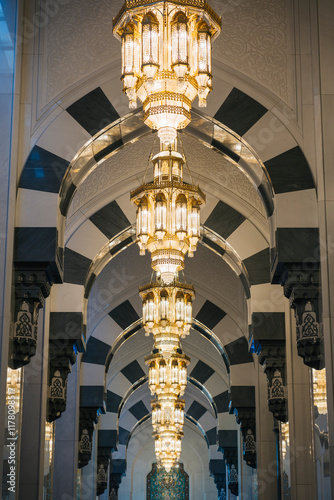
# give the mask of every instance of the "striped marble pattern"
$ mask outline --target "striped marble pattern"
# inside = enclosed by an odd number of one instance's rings
[[[275,232],[284,238],[297,231],[302,242],[315,232],[318,225],[316,195],[312,174],[302,150],[283,124],[266,107],[234,87],[224,100],[210,113],[214,119],[211,129],[205,130],[202,115],[196,111],[188,132],[202,141],[249,175],[256,186],[273,229],[270,244],[252,220],[218,199],[208,207],[204,224],[225,238],[238,254],[248,273],[251,286],[250,310],[264,310],[253,297],[263,296],[262,291],[270,283],[270,258],[275,252]],[[18,186],[16,226],[16,259],[25,262],[36,261],[37,255],[29,241],[39,241],[38,260],[45,261],[57,255],[64,256],[64,284],[54,284],[50,300],[52,312],[83,312],[84,281],[89,267],[101,248],[113,236],[133,222],[133,212],[123,193],[104,206],[99,206],[74,233],[70,233],[65,245],[63,232],[70,203],[79,181],[73,177],[73,171],[67,175],[59,207],[62,226],[57,223],[58,192],[68,166],[80,148],[99,131],[119,118],[111,95],[107,96],[101,88],[97,88],[71,105],[58,116],[40,137],[27,158]],[[120,401],[136,382],[144,377],[146,368],[142,358],[132,359],[119,371],[105,397],[105,367],[112,344],[124,328],[140,316],[137,305],[129,298],[105,315],[88,339],[86,352],[83,356],[81,395],[83,405],[93,404],[103,408],[106,404],[106,414],[101,417],[100,430],[110,431],[117,429],[117,411]],[[221,341],[229,359],[231,387],[252,385],[254,376],[253,361],[243,332],[221,308],[207,300],[197,314]],[[216,429],[235,429],[235,419],[228,413],[226,387],[222,391],[217,373],[201,359],[191,369],[198,383],[203,383],[213,398],[218,416],[218,423],[212,424],[198,401],[189,402],[189,417],[202,422],[210,448],[214,445]],[[140,112],[133,116],[132,128],[127,132],[115,132],[111,140],[98,139],[85,168],[92,168],[124,145],[147,131],[142,124]],[[121,419],[119,453],[124,453],[127,439],[134,425],[149,415],[149,403],[145,400],[127,407]],[[246,143],[252,147],[264,163],[265,169],[249,162],[250,151]],[[225,124],[241,137],[233,139],[219,123]],[[28,231],[30,239],[22,238],[22,229]],[[58,235],[50,241],[49,233]]]
[[[27,160],[20,180],[18,197],[20,206],[23,198],[25,205],[32,206],[37,203],[41,208],[38,215],[38,222],[19,213],[17,223],[29,227],[44,225],[43,218],[47,220],[46,225],[50,226],[49,206],[54,207],[53,194],[57,193],[62,179],[69,162],[81,146],[95,133],[119,117],[116,109],[101,88],[97,88],[74,103],[61,113],[44,132],[31,152]],[[306,159],[295,141],[273,114],[249,96],[234,87],[219,108],[212,111],[214,118],[231,128],[251,145],[264,162],[277,196],[287,195],[293,192],[295,204],[303,206],[307,205],[311,214],[316,209],[314,183]],[[223,136],[214,128],[210,142],[215,148],[241,165],[245,158],[242,151],[236,153],[233,148],[223,144]],[[301,211],[294,214],[294,227],[304,227],[305,214]],[[258,188],[260,194],[268,191],[264,174],[262,174]],[[274,212],[272,200],[266,199],[268,217]],[[104,155],[110,154],[110,148],[105,148]],[[307,201],[304,191],[310,192]],[[55,213],[53,219],[55,226],[57,218]],[[50,197],[45,197],[44,193],[50,193]],[[100,151],[98,161],[103,157]],[[196,117],[192,125],[195,129]],[[312,215],[307,216],[312,219]]]

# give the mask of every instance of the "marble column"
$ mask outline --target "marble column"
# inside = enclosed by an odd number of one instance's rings
[[[334,143],[333,139],[334,129],[333,115],[334,111],[334,74],[333,63],[334,41],[334,3],[330,0],[311,0],[311,28],[313,35],[311,39],[312,65],[314,69],[313,86],[313,101],[315,118],[313,122],[314,127],[313,132],[316,143],[316,163],[318,182],[317,189],[320,239],[321,277],[323,304],[323,325],[327,387],[328,415],[330,469],[332,496],[334,491],[334,261],[333,257],[334,225],[334,178],[333,169]]]
[[[298,357],[297,346],[295,341],[296,335],[296,327],[294,314],[287,305],[286,316],[286,356],[287,378],[289,409],[290,462],[291,480],[291,497],[295,500],[313,500],[316,498],[315,485],[315,479],[313,459],[313,452],[312,405],[310,379],[310,368],[304,364],[302,358]]]
[[[43,500],[44,474],[44,453],[45,431],[46,414],[48,383],[48,353],[49,341],[48,337],[49,327],[49,313],[47,305],[41,310],[38,331],[39,340],[37,347],[36,354],[30,363],[24,367],[23,380],[24,380],[23,391],[22,425],[21,432],[21,447],[19,477],[19,500]]]
[[[268,393],[266,377],[263,373],[262,367],[257,363],[255,367],[256,373],[256,381],[257,379],[255,394],[257,411],[256,416],[257,453],[258,494],[258,500],[278,500],[277,495],[276,442],[275,436],[273,432],[274,423],[272,414],[268,409]]]
[[[242,458],[243,454],[244,445],[242,436],[240,433],[239,438],[239,465],[238,463],[239,471],[240,497],[240,499],[245,500],[253,500],[253,487],[252,483],[253,473],[253,468],[247,465],[246,461]]]
[[[0,89],[0,107],[1,111],[0,132],[0,211],[1,215],[0,220],[0,421],[4,423],[5,417],[6,387],[8,358],[9,336],[11,325],[11,295],[13,255],[13,248],[17,174],[17,142],[19,126],[19,108],[18,104],[20,97],[20,71],[15,72],[16,68],[20,68],[22,47],[16,34],[21,32],[22,18],[22,3],[17,0],[4,0],[2,4],[4,17],[3,26],[11,34],[9,43],[0,44],[1,61],[8,61],[8,66],[3,65],[1,70]],[[4,432],[0,436],[0,456],[4,457]]]
[[[55,499],[60,498],[69,499],[76,498],[78,459],[79,409],[80,379],[80,358],[74,366],[68,376],[67,389],[67,401],[66,410],[56,422],[55,441],[54,469],[53,474],[53,495]]]
[[[87,464],[82,469],[82,489],[81,498],[85,500],[96,500],[97,472],[97,455],[98,445],[97,432],[93,432],[92,437],[92,445],[91,458]]]

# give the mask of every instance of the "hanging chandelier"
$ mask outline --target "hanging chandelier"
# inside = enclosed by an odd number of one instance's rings
[[[192,322],[192,302],[195,297],[195,292],[193,286],[175,280],[173,284],[165,285],[159,279],[155,283],[151,283],[139,288],[139,293],[141,297],[143,305],[143,326],[147,337],[151,332],[154,338],[155,348],[159,350],[164,357],[170,357],[173,351],[179,347],[180,338],[183,338],[189,334]]]
[[[158,349],[154,348],[151,356],[147,357],[145,361],[149,366],[149,386],[151,393],[156,398],[151,402],[152,410],[152,416],[153,436],[155,440],[155,452],[158,466],[164,467],[168,473],[171,469],[179,460],[181,452],[181,439],[183,435],[184,413],[185,401],[179,398],[184,394],[187,383],[187,367],[190,360],[182,351],[179,346],[168,358],[164,357]]]
[[[184,260],[186,253],[190,258],[196,249],[200,234],[200,207],[205,204],[205,195],[198,186],[183,182],[183,168],[186,158],[176,151],[178,141],[174,141],[173,148],[161,145],[161,151],[152,158],[154,173],[153,183],[147,183],[132,191],[130,195],[131,201],[137,205],[137,239],[141,255],[145,254],[146,249],[151,253],[152,267],[161,277],[164,283],[168,284],[172,282],[178,272],[184,269]]]
[[[177,131],[187,126],[191,120],[191,105],[197,95],[200,107],[206,107],[206,98],[212,88],[211,61],[211,43],[221,32],[221,19],[204,0],[127,0],[113,22],[113,34],[122,42],[122,76],[124,91],[128,97],[130,109],[136,108],[138,97],[143,104],[144,112],[144,121],[151,129],[157,129],[160,140],[167,145],[175,140]]]

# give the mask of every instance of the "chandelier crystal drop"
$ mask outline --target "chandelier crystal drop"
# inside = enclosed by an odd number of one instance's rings
[[[161,151],[152,158],[154,174],[153,182],[144,184],[130,193],[132,203],[137,204],[137,239],[141,255],[145,254],[146,249],[151,253],[152,267],[161,277],[164,283],[168,284],[172,282],[178,272],[184,269],[184,260],[186,253],[190,258],[196,249],[200,236],[200,209],[205,203],[205,196],[199,187],[183,182],[183,168],[186,160],[177,150],[177,140],[172,148],[161,145]]]
[[[176,139],[177,130],[184,128],[191,122],[191,104],[198,95],[199,107],[206,107],[206,97],[212,89],[211,60],[211,43],[221,32],[221,19],[204,0],[127,0],[113,22],[113,34],[122,42],[122,79],[125,92],[129,99],[130,110],[136,108],[138,97],[143,104],[144,112],[144,121],[151,129],[157,129],[160,140],[167,145]]]

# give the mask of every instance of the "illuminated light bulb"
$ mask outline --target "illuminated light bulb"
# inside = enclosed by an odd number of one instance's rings
[[[160,295],[160,320],[165,321],[169,320],[168,319],[169,314],[167,313],[169,312],[168,307],[168,295],[166,291],[162,291]]]
[[[152,13],[147,14],[142,23],[142,69],[146,76],[149,81],[153,81],[155,74],[159,67],[159,61],[158,57],[159,51],[159,25],[155,17]]]

